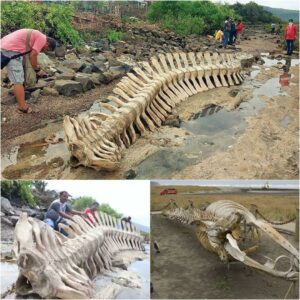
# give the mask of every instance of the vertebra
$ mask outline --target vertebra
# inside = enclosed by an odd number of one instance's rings
[[[244,78],[241,65],[241,60],[251,58],[246,54],[232,54],[203,52],[189,53],[174,53],[160,54],[156,57],[151,58],[149,62],[142,62],[117,84],[112,95],[107,98],[111,103],[104,103],[100,105],[111,113],[97,112],[85,116],[79,116],[74,118],[67,116],[64,119],[65,138],[72,156],[71,160],[74,166],[82,165],[99,170],[114,170],[118,168],[121,160],[122,150],[132,144],[147,131],[153,131],[163,123],[176,105],[194,94],[217,87],[241,84]]]

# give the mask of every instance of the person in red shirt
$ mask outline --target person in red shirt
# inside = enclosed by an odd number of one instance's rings
[[[48,37],[39,31],[31,29],[19,29],[3,37],[0,42],[1,52],[4,56],[11,57],[20,54],[24,54],[30,51],[28,55],[30,63],[36,74],[39,77],[46,76],[45,72],[38,67],[37,60],[38,54],[42,51],[53,51],[56,47],[56,41],[52,38]],[[23,56],[18,57],[10,60],[6,67],[8,72],[9,81],[14,85],[14,92],[18,105],[18,110],[24,113],[29,113],[33,112],[33,109],[29,107],[25,100],[25,92],[24,83],[25,79],[24,75]],[[25,59],[28,59],[26,56]]]
[[[289,23],[285,31],[285,37],[287,49],[287,55],[289,55],[289,56],[293,54],[294,47],[294,43],[296,39],[297,33],[297,26],[293,23],[293,19],[289,19]]]
[[[236,40],[238,42],[240,41],[240,37],[243,31],[244,27],[244,26],[241,20],[238,20],[236,26],[236,31],[237,35]]]
[[[88,214],[91,214],[96,220],[95,212],[95,210],[96,212],[99,206],[99,203],[98,202],[94,202],[92,205],[84,210],[84,213],[93,224],[93,221],[89,216]]]

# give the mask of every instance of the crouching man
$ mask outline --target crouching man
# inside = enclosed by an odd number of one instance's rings
[[[39,31],[31,29],[21,29],[4,36],[1,40],[1,60],[11,58],[6,66],[7,68],[9,80],[14,86],[14,92],[18,105],[18,110],[24,113],[31,113],[35,111],[25,103],[25,93],[24,84],[27,86],[33,86],[36,82],[36,77],[42,77],[47,74],[37,65],[37,56],[42,51],[53,51],[56,47],[56,41],[52,38],[48,37]],[[2,67],[2,61],[1,63],[1,69]]]
[[[58,224],[61,223],[67,225],[67,219],[68,219],[72,220],[72,216],[75,215],[79,215],[84,216],[84,213],[71,209],[71,208],[67,203],[69,195],[67,191],[62,191],[59,195],[59,199],[54,200],[50,205],[47,212],[45,216],[44,222],[49,225],[57,231],[59,231],[59,229]],[[67,233],[62,229],[61,228],[60,232],[67,236]]]

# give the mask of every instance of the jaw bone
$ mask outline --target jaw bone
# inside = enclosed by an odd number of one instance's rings
[[[67,225],[61,224],[61,227],[70,234],[70,237],[65,237],[40,220],[29,218],[24,212],[15,227],[14,250],[16,256],[19,269],[19,276],[16,283],[16,293],[22,295],[27,295],[31,293],[36,293],[45,298],[83,299],[94,298],[95,294],[93,289],[91,280],[99,273],[112,268],[112,259],[119,252],[125,250],[145,250],[142,244],[143,238],[134,226],[130,227],[125,225],[123,230],[119,221],[103,213],[99,215],[96,212],[96,220],[90,214],[90,219],[74,216],[72,221],[70,220]]]
[[[223,262],[228,262],[231,257],[249,266],[265,272],[271,275],[288,280],[298,280],[299,276],[299,253],[291,244],[272,227],[268,224],[256,219],[254,215],[247,209],[240,204],[229,200],[221,200],[213,203],[208,206],[205,211],[194,208],[185,209],[177,207],[176,203],[172,203],[172,207],[164,211],[164,215],[171,219],[174,219],[186,224],[194,224],[198,226],[197,236],[201,244],[208,250],[217,254]],[[247,256],[248,249],[242,251],[239,246],[240,237],[244,220],[252,232],[251,240],[255,240],[259,235],[255,233],[258,228],[264,232],[274,241],[291,254],[290,257],[282,255],[273,260],[267,257],[264,265]],[[276,267],[279,261],[287,258],[289,265],[287,271],[276,270]]]
[[[147,131],[155,131],[166,119],[172,112],[174,107],[194,94],[214,88],[242,83],[244,76],[241,65],[242,59],[249,59],[251,55],[243,54],[230,54],[203,52],[175,53],[160,54],[156,57],[152,57],[149,62],[142,62],[130,73],[119,82],[108,99],[111,103],[100,104],[109,114],[101,112],[83,117],[79,116],[74,118],[67,116],[64,119],[65,138],[72,156],[71,160],[74,166],[81,165],[99,170],[114,170],[119,167],[123,149],[129,147],[141,136]]]

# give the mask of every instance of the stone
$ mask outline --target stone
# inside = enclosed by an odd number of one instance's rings
[[[71,80],[56,80],[54,86],[59,93],[65,96],[72,96],[82,92],[83,90],[82,84],[79,82]]]
[[[92,69],[93,69],[92,65],[86,65],[82,70],[78,70],[81,71],[82,73],[91,74],[92,73]]]
[[[50,67],[54,67],[54,63],[46,54],[41,52],[41,53],[38,54],[37,61],[38,65],[44,70],[50,69],[48,68]]]
[[[50,87],[46,87],[42,90],[42,94],[44,95],[51,96],[58,96],[59,94],[59,92],[55,89]]]
[[[102,84],[100,79],[102,78],[101,75],[98,74],[98,73],[94,73],[90,75],[90,79],[92,80],[95,85],[100,85]]]
[[[1,196],[1,211],[5,213],[7,215],[12,215],[14,214],[14,210],[10,202],[7,198]]]
[[[93,57],[95,61],[104,62],[107,60],[105,56],[101,54],[97,54],[99,55]]]
[[[76,72],[82,68],[84,65],[85,67],[85,63],[81,61],[78,59],[74,60],[66,60],[62,62],[62,66],[69,68],[75,71]]]
[[[93,62],[92,65],[92,72],[96,72],[97,73],[106,71],[107,67],[104,63],[104,61],[95,61],[97,62]]]
[[[61,45],[61,46],[56,47],[55,49],[55,53],[56,57],[65,57],[66,53],[66,51],[65,47]]]
[[[69,53],[65,55],[65,59],[68,60],[77,60],[77,57],[75,53]]]
[[[95,85],[91,78],[85,74],[83,74],[78,73],[75,77],[75,81],[79,82],[83,85],[82,86],[84,92],[89,90],[95,88]]]
[[[37,101],[40,96],[41,90],[42,89],[38,89],[34,91],[31,93],[31,100],[36,101]]]
[[[73,73],[66,73],[58,74],[55,76],[56,80],[73,80],[75,76],[75,72],[71,72]]]
[[[236,97],[240,90],[238,89],[232,89],[229,93],[230,96],[232,97]]]
[[[169,119],[166,119],[163,124],[163,125],[167,126],[180,128],[181,121],[179,117],[177,116],[170,116]]]
[[[137,174],[136,174],[135,170],[131,169],[127,171],[124,176],[126,179],[132,179],[136,178]]]

